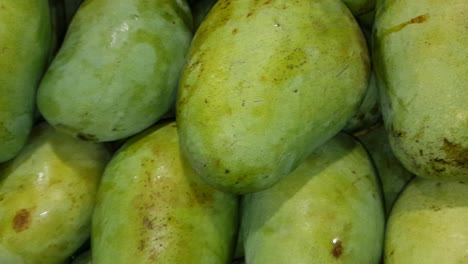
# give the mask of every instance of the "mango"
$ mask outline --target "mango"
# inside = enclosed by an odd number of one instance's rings
[[[191,40],[191,13],[185,1],[161,0],[148,1],[138,0],[95,0],[83,2],[75,15],[68,29],[63,45],[46,73],[39,87],[37,101],[39,110],[47,121],[58,129],[79,138],[94,141],[112,141],[128,137],[141,131],[156,122],[174,104],[178,79],[185,59],[185,55]]]
[[[180,154],[176,124],[172,122],[158,125],[131,139],[117,152],[106,168],[98,194],[98,199],[93,218],[92,243],[93,264],[146,263],[185,263],[202,264],[229,263],[233,254],[237,229],[237,221],[238,199],[235,195],[224,193],[214,189],[199,179]]]
[[[382,123],[379,123],[378,125],[366,131],[356,134],[357,137],[369,153],[377,171],[381,184],[383,193],[386,215],[389,216],[393,204],[401,192],[407,184],[414,176],[414,175],[407,170],[405,168],[394,155],[392,151],[388,140],[387,133]]]
[[[35,96],[36,90],[46,66],[52,40],[50,11],[47,0],[25,0],[21,1],[9,0],[2,0],[0,4],[0,162],[6,161],[17,155],[26,143],[32,127],[35,107]]]
[[[468,90],[465,86],[468,82],[468,65],[466,61],[468,53],[468,24],[467,20],[468,6],[465,0],[453,0],[403,1],[388,0],[377,2],[373,49],[376,72],[380,91],[382,112],[392,149],[396,156],[409,171],[420,177],[444,180],[468,180]]]
[[[180,82],[176,114],[182,151],[195,171],[205,182],[222,191],[237,193],[247,193],[263,190],[273,185],[282,177],[294,169],[315,149],[337,133],[357,110],[366,89],[369,73],[368,51],[362,34],[353,16],[342,2],[337,0],[321,0],[315,1],[301,0],[292,2],[284,0],[240,1],[220,0],[213,7],[196,32]]]
[[[384,214],[379,185],[372,164],[366,151],[356,140],[345,134],[339,134],[316,150],[295,170],[271,188],[260,192],[244,195],[242,202],[241,230],[244,244],[246,263],[253,264],[315,263],[319,264],[344,263],[377,264],[380,258],[383,246],[384,224]]]
[[[18,156],[0,166],[0,263],[11,264],[60,264],[79,248],[82,243],[91,235],[91,216],[94,206],[96,194],[101,175],[109,158],[109,154],[103,145],[82,141],[56,131],[47,124],[43,123],[34,128],[30,140]]]
[[[426,179],[416,177],[406,188],[396,202],[390,216],[387,226],[385,242],[385,264],[413,264],[468,263],[468,227],[467,223],[468,215],[468,183],[464,181],[450,181]]]

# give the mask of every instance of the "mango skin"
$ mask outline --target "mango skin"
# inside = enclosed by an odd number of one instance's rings
[[[111,141],[128,137],[141,131],[156,122],[174,104],[178,80],[192,36],[191,28],[192,24],[190,11],[185,1],[161,0],[150,1],[126,0],[92,0],[82,4],[73,18],[62,46],[45,75],[39,88],[37,101],[39,110],[47,121],[55,127],[78,138],[94,141]]]
[[[294,171],[268,190],[243,196],[242,207],[241,228],[245,251],[246,263],[253,264],[315,263],[319,264],[336,263],[350,263],[375,264],[379,261],[383,246],[384,224],[384,214],[379,185],[372,164],[366,151],[356,140],[345,134],[339,134],[315,151]]]
[[[223,191],[237,193],[246,193],[258,191],[268,188],[299,165],[311,151],[336,134],[357,110],[366,89],[369,71],[368,53],[362,33],[350,12],[340,1],[312,1],[302,0],[293,2],[284,0],[240,1],[221,0],[215,4],[195,34],[180,83],[176,116],[178,122],[182,151],[198,175],[210,185]]]
[[[377,7],[374,34],[374,59],[380,92],[382,113],[392,149],[396,156],[408,170],[420,177],[444,180],[468,180],[468,90],[465,86],[468,82],[468,66],[466,62],[468,41],[467,13],[468,7],[465,0],[402,1],[388,0],[378,2]]]
[[[405,168],[394,155],[391,148],[388,140],[387,133],[382,122],[377,125],[366,131],[356,134],[356,136],[366,149],[368,151],[375,166],[381,183],[383,193],[386,216],[389,216],[394,203],[401,192],[406,186],[409,181],[415,176]]]
[[[109,154],[104,146],[78,140],[62,133],[58,133],[49,126],[43,123],[34,128],[29,142],[16,158],[0,166],[0,263],[17,264],[23,263],[34,264],[49,264],[62,263],[90,236],[91,228],[91,216],[94,206],[95,198],[102,172],[109,158]]]
[[[172,122],[156,126],[130,140],[117,153],[106,168],[99,191],[98,200],[93,218],[92,248],[93,264],[146,263],[185,263],[202,264],[229,263],[234,250],[237,227],[238,198],[234,195],[217,191],[199,179],[182,158],[179,148],[176,124]]]
[[[41,77],[45,69],[52,39],[50,15],[48,1],[42,0],[4,1],[0,2],[0,125],[0,162],[4,162],[14,157],[26,143],[32,127],[35,107],[35,93]]]
[[[466,219],[468,219],[468,183],[464,181],[444,181],[420,178],[416,177],[401,194],[394,206],[387,224],[385,244],[384,264],[411,264],[468,263],[468,227]]]

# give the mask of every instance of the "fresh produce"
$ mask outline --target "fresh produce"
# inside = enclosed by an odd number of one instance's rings
[[[344,4],[339,0],[295,1],[240,1],[220,0],[213,7],[195,34],[181,80],[177,105],[177,117],[182,151],[198,175],[205,181],[216,188],[227,192],[244,193],[259,191],[270,187],[300,164],[311,152],[338,132],[357,109],[367,86],[369,71],[368,53],[363,36],[354,18]]]
[[[369,153],[376,168],[382,187],[386,211],[386,215],[388,216],[395,201],[408,182],[413,178],[413,174],[406,170],[394,155],[391,149],[384,126],[381,123],[376,126],[366,131],[357,134],[357,136]]]
[[[463,181],[444,181],[415,178],[403,192],[395,204],[388,222],[385,243],[385,264],[413,264],[468,263],[468,227],[467,223],[468,215],[468,183]]]
[[[14,157],[26,143],[33,123],[34,111],[35,92],[46,65],[51,46],[52,36],[51,31],[52,27],[48,3],[46,0],[24,0],[20,1],[10,0],[0,0],[0,7],[0,162],[6,161]]]
[[[294,171],[268,190],[246,195],[242,202],[242,213],[241,228],[247,264],[322,263],[348,263],[377,264],[382,252],[384,228],[384,212],[378,182],[368,155],[362,146],[350,136],[339,134],[316,150]]]
[[[391,146],[395,155],[408,170],[420,177],[444,180],[468,180],[468,66],[467,62],[468,44],[468,23],[467,19],[468,7],[466,0],[442,0],[411,1],[382,0],[377,2],[377,7],[374,34],[374,53],[375,67],[379,84],[382,111]]]
[[[177,82],[191,38],[191,13],[185,1],[162,0],[146,1],[130,0],[92,0],[82,4],[69,27],[61,49],[48,69],[40,85],[37,97],[37,101],[40,112],[51,125],[76,137],[92,141],[111,141],[127,137],[137,133],[150,126],[169,110],[175,99]]]
[[[195,264],[228,263],[232,256],[234,250],[237,226],[237,218],[238,200],[236,196],[215,190],[198,178],[180,153],[176,126],[174,122],[163,124],[149,130],[128,142],[119,150],[106,168],[98,195],[98,199],[93,219],[92,244],[93,264],[143,263],[191,263]]]
[[[55,131],[48,125],[43,123],[34,128],[30,141],[15,159],[1,165],[0,174],[0,263],[11,264],[61,264],[70,255],[91,235],[91,215],[94,207],[95,197],[102,172],[109,157],[107,150],[102,145],[81,141],[64,134]]]

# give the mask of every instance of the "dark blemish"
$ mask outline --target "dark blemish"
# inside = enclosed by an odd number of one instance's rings
[[[297,93],[298,91],[298,89],[296,89],[292,92]]]
[[[238,31],[237,27],[236,29],[235,27],[232,31],[232,35],[236,35]]]
[[[152,221],[146,216],[143,219],[143,224],[146,228],[151,230],[154,229],[154,226]]]
[[[419,152],[420,156],[421,156],[425,155],[423,154],[423,150],[420,149]]]
[[[246,106],[245,105],[245,100],[242,100],[242,107]]]
[[[263,4],[265,5],[269,4],[273,1],[272,0],[268,0]]]
[[[138,250],[143,251],[145,249],[146,245],[146,244],[145,240],[140,240],[139,243]]]
[[[29,227],[31,223],[31,216],[29,210],[25,209],[20,209],[22,210],[17,211],[15,216],[13,219],[13,229],[17,232],[21,232],[29,228]]]
[[[447,162],[451,165],[459,167],[465,167],[465,166],[468,162],[468,148],[464,147],[460,144],[454,143],[450,141],[446,138],[444,138],[443,141],[442,151],[444,151],[448,160]]]
[[[208,100],[206,99],[204,99],[205,104],[208,104]]]
[[[429,14],[425,14],[418,16],[411,19],[410,20],[393,27],[390,28],[383,31],[383,35],[386,35],[397,32],[401,30],[407,26],[411,24],[419,24],[423,23],[428,20],[429,16]]]
[[[392,130],[393,136],[397,138],[403,137],[405,134],[404,132],[397,130]]]
[[[77,138],[78,138],[85,141],[97,141],[98,139],[95,135],[83,133],[79,133],[77,134]]]
[[[235,185],[237,185],[241,182],[237,181],[236,180]]]
[[[354,174],[356,174],[356,171],[352,170],[351,172]]]
[[[438,181],[436,184],[436,187],[440,187],[441,185],[440,181],[439,183]]]
[[[393,249],[390,253],[390,256],[393,256],[394,255],[394,251]]]
[[[203,164],[203,167],[207,167],[207,164]]]
[[[333,247],[331,252],[333,256],[337,259],[341,257],[343,252],[343,248],[341,240],[335,238],[334,240],[333,238]]]
[[[436,212],[441,210],[441,208],[437,206],[433,205],[430,207],[433,211],[435,211]]]
[[[253,15],[253,12],[251,10],[247,15],[246,17],[249,17]]]
[[[228,170],[227,168],[225,171],[226,174],[229,174],[230,172],[229,168]]]

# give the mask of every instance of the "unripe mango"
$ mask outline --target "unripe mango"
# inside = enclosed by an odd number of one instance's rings
[[[244,242],[246,264],[283,264],[287,263],[302,264],[326,264],[330,263],[369,264],[377,264],[382,253],[384,229],[384,213],[379,184],[369,157],[364,148],[355,140],[344,134],[339,134],[313,152],[297,169],[267,190],[244,196],[242,203],[241,231]]]
[[[387,0],[378,2],[374,32],[373,54],[380,92],[382,113],[392,149],[396,156],[408,170],[420,177],[444,180],[468,180],[468,66],[467,62],[468,50],[468,24],[467,20],[468,6],[466,0],[449,0],[405,1]]]
[[[177,117],[182,150],[197,174],[214,187],[227,192],[242,193],[254,192],[268,188],[299,165],[311,151],[336,134],[356,111],[367,86],[369,70],[368,52],[361,32],[353,16],[340,0],[296,1],[283,0],[241,1],[219,0],[213,7],[195,34],[181,81],[177,104]]]
[[[402,193],[396,202],[389,218],[386,231],[384,264],[435,264],[446,263],[461,264],[468,263],[468,201],[467,197],[468,191],[468,183],[463,181],[441,181],[416,177]]]
[[[52,41],[50,12],[47,0],[2,0],[0,4],[0,163],[14,157],[26,143],[33,123],[35,104],[35,93],[41,77],[45,69]]]
[[[174,103],[178,80],[192,36],[191,28],[192,24],[190,11],[185,1],[165,0],[146,1],[142,0],[95,0],[84,2],[77,11],[68,29],[63,45],[45,75],[40,85],[37,101],[39,110],[47,121],[55,127],[79,138],[94,141],[111,141],[127,137],[139,132],[156,122]]]
[[[176,127],[176,123],[166,123],[152,128],[130,140],[117,153],[106,168],[98,195],[98,200],[93,218],[92,248],[93,264],[164,263],[225,264],[230,262],[234,249],[237,227],[238,200],[236,196],[215,190],[198,178],[180,154]]]
[[[0,166],[0,263],[11,264],[60,264],[79,248],[82,243],[91,235],[91,216],[100,179],[109,155],[104,146],[76,139],[65,134],[57,132],[49,126],[44,123],[34,128],[29,142],[16,158]]]

